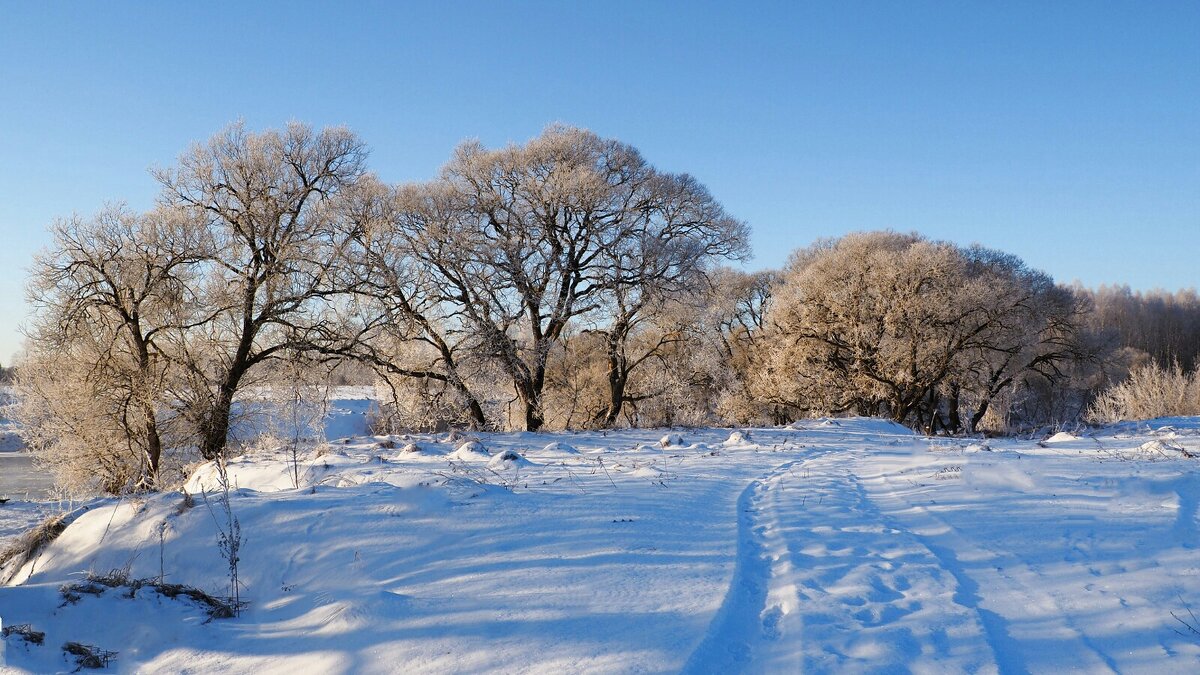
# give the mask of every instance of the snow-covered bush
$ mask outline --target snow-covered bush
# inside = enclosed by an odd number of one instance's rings
[[[1088,411],[1088,420],[1095,423],[1108,423],[1124,420],[1136,420],[1170,416],[1200,415],[1200,371],[1185,372],[1177,363],[1167,369],[1152,363],[1134,370],[1127,380],[1108,389],[1098,396]]]

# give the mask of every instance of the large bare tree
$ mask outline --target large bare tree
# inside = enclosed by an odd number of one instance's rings
[[[211,253],[205,233],[193,229],[174,212],[162,208],[143,215],[115,205],[88,219],[73,217],[52,225],[53,244],[33,262],[28,290],[36,312],[28,330],[30,353],[21,380],[24,432],[46,462],[60,473],[78,470],[98,476],[108,491],[156,485],[164,450],[163,424],[171,418],[172,401],[165,395],[167,366],[163,348],[170,331],[179,326],[187,305],[193,304],[194,265]],[[107,457],[100,472],[81,455]],[[87,481],[71,479],[63,482],[76,485]]]
[[[1067,290],[1055,287],[1048,276],[1029,270],[1015,257],[977,247],[965,249],[912,234],[873,231],[822,242],[793,254],[769,316],[779,341],[762,370],[760,392],[766,397],[802,410],[883,414],[931,432],[940,427],[961,430],[960,405],[966,403],[964,392],[971,391],[970,424],[977,424],[1002,390],[1033,374],[1050,379],[1062,375],[1062,365],[1083,355],[1078,343],[1079,307]]]
[[[658,173],[633,147],[575,127],[553,126],[527,144],[489,151],[477,142],[460,146],[431,189],[439,218],[423,221],[413,236],[444,294],[444,299],[473,331],[479,349],[499,363],[510,379],[523,408],[523,427],[536,431],[546,422],[542,399],[551,349],[582,316],[591,316],[610,336],[610,405],[602,418],[614,421],[625,398],[629,361],[622,350],[627,336],[643,310],[658,299],[676,293],[716,255],[741,255],[745,249],[745,224],[730,217],[699,183],[689,176]]]
[[[348,291],[334,283],[331,269],[340,256],[342,228],[335,226],[337,198],[363,176],[366,151],[356,135],[341,127],[318,131],[294,122],[281,131],[250,132],[237,123],[181,156],[176,166],[155,173],[161,183],[163,208],[175,209],[212,238],[212,255],[204,262],[202,289],[192,322],[176,333],[172,353],[183,373],[178,394],[184,401],[199,435],[201,452],[207,459],[221,454],[228,440],[233,402],[254,369],[286,354],[304,354],[317,339],[329,332],[326,300]]]
[[[443,256],[436,243],[446,221],[457,216],[447,213],[447,200],[439,198],[437,186],[415,185],[392,188],[368,176],[342,202],[346,246],[337,267],[341,286],[355,290],[351,298],[340,306],[340,339],[327,341],[324,352],[352,358],[371,366],[390,384],[397,379],[429,385],[420,388],[432,409],[449,412],[455,408],[466,415],[450,414],[450,419],[417,419],[418,426],[434,426],[445,421],[461,422],[478,429],[491,426],[469,380],[481,360],[478,343],[461,306],[449,300],[435,262]],[[393,386],[393,399],[399,395]]]

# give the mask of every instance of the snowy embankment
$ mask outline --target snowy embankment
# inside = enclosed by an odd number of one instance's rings
[[[246,456],[231,462],[232,506],[244,538],[240,571],[246,608],[239,618],[211,620],[199,604],[146,589],[98,587],[67,603],[59,587],[115,570],[228,595],[227,568],[216,546],[215,470],[203,466],[188,483],[190,492],[209,491],[189,508],[180,493],[94,503],[0,591],[0,617],[46,633],[42,646],[9,636],[5,662],[18,673],[74,669],[59,647],[71,640],[119,652],[109,670],[157,672],[612,672],[977,671],[1195,672],[1200,665],[1200,639],[1174,618],[1200,606],[1200,559],[1196,558],[1199,476],[1200,420],[1183,419],[1117,428],[1083,438],[1061,435],[1043,442],[925,439],[884,421],[816,420],[783,429],[681,431],[675,439],[653,431],[344,438],[301,456],[298,487],[287,454]],[[353,429],[353,411],[339,419]]]

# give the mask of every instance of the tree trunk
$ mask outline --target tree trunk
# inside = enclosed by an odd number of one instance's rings
[[[145,418],[143,432],[145,436],[147,461],[149,473],[148,477],[154,487],[158,485],[158,476],[162,452],[162,442],[157,426],[154,407],[148,403],[142,403],[143,413]]]
[[[974,433],[978,427],[978,425],[986,414],[990,406],[991,398],[989,397],[983,400],[975,413],[971,417],[970,422],[969,433]]]
[[[451,362],[449,369],[450,375],[448,378],[450,385],[466,400],[468,412],[471,420],[470,428],[476,431],[483,430],[489,427],[481,405],[477,399],[458,375]]]
[[[524,408],[524,417],[525,431],[534,432],[540,430],[544,423],[544,415],[541,405],[540,392],[531,380],[519,380],[514,383],[519,398]]]
[[[948,427],[952,433],[957,434],[961,432],[962,428],[961,418],[959,409],[961,392],[959,384],[953,384],[951,390],[948,405],[949,422]]]
[[[607,381],[609,402],[606,407],[597,417],[596,421],[604,427],[612,427],[617,422],[625,401],[625,392],[628,379],[628,371],[626,361],[620,349],[619,337],[615,333],[609,336],[607,353],[608,363]]]
[[[544,416],[538,401],[525,401],[525,431],[535,432],[540,430],[544,424]]]
[[[211,460],[221,456],[226,447],[230,426],[232,407],[232,402],[237,386],[236,382],[227,381],[220,389],[212,410],[208,412],[202,435],[201,455],[204,459]]]

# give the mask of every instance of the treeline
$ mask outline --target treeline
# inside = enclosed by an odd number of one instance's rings
[[[1088,299],[1093,307],[1087,322],[1092,331],[1105,335],[1110,342],[1134,351],[1133,358],[1139,361],[1150,360],[1165,370],[1177,364],[1184,371],[1194,370],[1200,357],[1200,296],[1194,288],[1173,292],[1161,290],[1132,292],[1128,286],[1102,286],[1094,291],[1075,286],[1072,290]]]
[[[491,150],[473,142],[461,145],[434,180],[390,186],[366,170],[366,146],[348,130],[293,126],[257,134],[236,125],[184,153],[175,166],[154,173],[162,188],[155,208],[140,214],[118,205],[53,224],[53,244],[33,264],[29,288],[36,307],[19,373],[20,419],[29,444],[66,484],[119,491],[160,486],[164,466],[224,453],[247,391],[312,388],[366,370],[387,396],[382,423],[398,429],[587,427],[782,423],[807,414],[881,414],[932,433],[1000,430],[1079,418],[1095,391],[1124,376],[1141,354],[1175,358],[1195,340],[1195,324],[1171,316],[1157,333],[1144,324],[1160,320],[1140,295],[1124,305],[1101,292],[1066,288],[1007,253],[889,232],[854,234],[797,251],[783,270],[747,274],[725,266],[748,256],[747,231],[694,177],[657,170],[629,145],[578,129],[554,125],[528,143]]]

